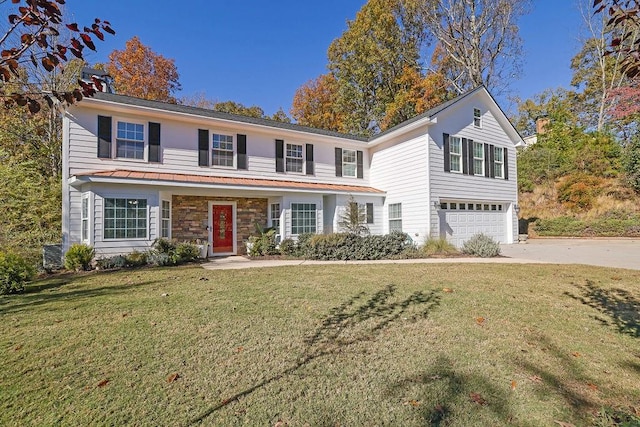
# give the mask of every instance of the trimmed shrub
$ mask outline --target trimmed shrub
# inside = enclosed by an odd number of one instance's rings
[[[143,266],[147,264],[147,253],[145,252],[133,251],[125,256],[126,264],[127,266],[136,267]]]
[[[174,261],[168,254],[154,250],[150,251],[147,257],[147,261],[149,265],[161,266],[165,266],[174,265]]]
[[[175,252],[176,248],[176,244],[174,241],[164,238],[156,238],[152,246],[155,250],[161,253],[169,254],[170,253]]]
[[[24,291],[25,283],[29,281],[34,277],[35,273],[33,266],[28,263],[25,259],[11,252],[4,252],[0,251],[0,294],[7,294],[18,293]]]
[[[197,245],[186,242],[182,242],[177,244],[175,251],[177,258],[178,263],[190,262],[195,260],[199,258],[200,253],[200,249]]]
[[[65,267],[69,270],[90,270],[91,264],[95,254],[94,248],[85,244],[73,244],[69,249],[65,255]]]
[[[495,257],[499,255],[501,251],[499,244],[492,238],[484,234],[480,233],[473,236],[465,242],[462,248],[462,253],[478,256],[485,258],[490,257]]]
[[[440,237],[441,238],[428,238],[425,242],[420,248],[420,252],[424,255],[428,256],[447,255],[454,255],[459,253],[458,249],[453,244],[449,242],[444,238]]]
[[[249,237],[249,256],[260,256],[275,255],[279,253],[276,242],[276,229],[263,229],[256,225],[256,229],[259,231],[259,235]]]
[[[296,255],[298,251],[296,242],[292,239],[288,238],[281,241],[279,247],[280,254],[286,256],[294,256]]]
[[[561,236],[584,237],[635,237],[640,236],[640,215],[618,211],[611,211],[600,218],[591,220],[583,220],[573,217],[562,217],[547,219],[538,219],[534,224],[534,229],[536,234],[542,236]]]
[[[122,268],[127,265],[127,258],[122,255],[115,255],[115,256],[97,259],[96,261],[96,265],[98,269],[107,269]]]
[[[325,235],[312,235],[309,239],[305,239],[299,246],[304,258],[323,260],[374,260],[400,257],[405,253],[415,248],[413,242],[406,233],[394,232],[387,235],[376,235],[360,236],[348,233],[337,233]]]

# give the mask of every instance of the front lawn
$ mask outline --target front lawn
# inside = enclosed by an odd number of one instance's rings
[[[56,278],[31,285],[23,296],[0,296],[0,426],[95,425],[186,426],[191,425],[340,426],[377,425],[515,426],[590,425],[615,425],[615,419],[635,420],[640,408],[640,271],[568,266],[477,264],[305,266],[208,272],[197,266],[107,272]]]

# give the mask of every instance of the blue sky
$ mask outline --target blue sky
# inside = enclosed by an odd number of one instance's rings
[[[110,1],[84,0],[67,0],[66,9],[71,19],[81,24],[91,23],[95,17],[110,21],[117,34],[97,44],[98,51],[86,57],[90,63],[105,62],[112,49],[123,49],[126,41],[136,35],[156,52],[175,60],[183,88],[178,97],[203,93],[207,98],[219,101],[233,100],[248,105],[259,105],[269,115],[281,107],[288,113],[295,90],[306,81],[326,72],[326,52],[331,41],[341,35],[348,19],[353,19],[366,0],[330,0],[305,2],[290,0],[267,1],[261,0],[191,0],[181,5],[165,0]],[[581,21],[575,0],[533,0],[533,11],[519,22],[524,45],[524,75],[512,84],[512,95],[526,99],[548,88],[568,87],[571,79],[570,58],[580,49],[579,36]],[[506,111],[512,107],[506,96],[497,100]]]

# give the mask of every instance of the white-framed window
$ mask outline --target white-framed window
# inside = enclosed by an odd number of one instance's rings
[[[213,166],[234,167],[234,149],[233,136],[213,133],[212,136],[212,154],[211,152],[212,159],[211,163]]]
[[[356,150],[342,149],[342,176],[347,177],[357,177],[357,154]]]
[[[494,165],[493,163],[494,171],[494,178],[504,178],[504,149],[501,147],[494,147]]]
[[[168,200],[161,200],[161,238],[171,238],[171,202]]]
[[[402,203],[397,203],[395,204],[391,204],[388,206],[389,226],[389,232],[398,231],[402,231]]]
[[[82,195],[81,210],[81,239],[83,243],[88,243],[90,239],[89,236],[89,193],[85,193]]]
[[[481,128],[482,126],[482,119],[481,110],[477,108],[474,108],[473,113],[473,118],[474,126],[478,128]]]
[[[142,239],[147,238],[147,224],[148,222],[147,199],[119,198],[104,198],[104,220],[103,227],[104,239]]]
[[[116,158],[143,160],[144,158],[145,139],[144,124],[136,123],[122,121],[117,121],[116,128]]]
[[[449,140],[450,170],[451,172],[455,172],[462,173],[462,138],[458,137],[451,136]]]
[[[366,214],[366,223],[369,224],[373,224],[374,222],[374,204],[372,203],[367,203],[365,204]]]
[[[293,144],[287,143],[286,146],[285,162],[286,164],[286,172],[290,172],[303,173],[303,146],[300,144]]]
[[[473,142],[473,154],[474,158],[473,165],[473,169],[474,175],[484,176],[485,169],[484,162],[485,161],[484,156],[484,144],[476,142]]]
[[[316,223],[317,214],[316,213],[316,204],[306,203],[291,203],[291,232],[293,235],[297,235],[305,233],[316,233],[317,228]]]
[[[280,204],[278,203],[272,203],[270,206],[270,216],[271,226],[275,228],[278,233],[279,233],[280,225],[280,217],[281,211]]]

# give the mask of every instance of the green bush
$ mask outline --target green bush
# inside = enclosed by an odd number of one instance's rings
[[[566,206],[570,209],[577,210],[587,210],[591,208],[595,198],[601,193],[602,187],[602,180],[595,176],[580,173],[570,175],[561,183],[558,186],[558,201]]]
[[[167,254],[174,253],[176,249],[176,242],[165,238],[157,238],[152,245],[153,249],[159,252],[159,253],[163,253]]]
[[[122,268],[127,265],[127,258],[122,255],[115,255],[115,256],[97,259],[96,264],[97,268],[102,270],[107,269]]]
[[[85,244],[73,244],[69,249],[65,255],[65,267],[69,270],[89,270],[91,266],[91,262],[94,258],[95,252],[94,248]]]
[[[406,233],[394,232],[387,235],[376,235],[360,236],[349,233],[337,233],[325,235],[316,235],[304,240],[302,244],[299,243],[303,256],[308,259],[329,260],[368,260],[387,259],[401,257],[408,251],[414,249],[413,242]]]
[[[534,224],[535,233],[542,236],[560,236],[583,237],[636,237],[640,236],[640,215],[628,213],[621,211],[613,211],[601,217],[593,220],[583,220],[573,217],[561,217],[549,219],[538,219]]]
[[[445,238],[442,237],[438,238],[428,238],[425,242],[420,248],[420,252],[424,255],[428,256],[447,255],[454,255],[459,253],[458,249],[453,244],[448,242]]]
[[[279,250],[281,255],[288,256],[293,256],[297,255],[298,251],[297,244],[293,239],[289,238],[282,240],[279,245]]]
[[[4,252],[0,251],[0,294],[9,294],[22,292],[24,289],[25,283],[31,280],[35,274],[34,268],[23,258],[18,255],[11,252]]]
[[[127,255],[125,255],[126,266],[136,267],[143,266],[147,264],[147,256],[148,256],[146,252],[140,252],[135,250]]]
[[[275,255],[279,253],[276,242],[276,230],[272,228],[261,228],[256,225],[259,234],[256,236],[251,236],[249,239],[249,256],[260,256]]]
[[[501,250],[500,245],[492,238],[484,234],[480,233],[473,236],[463,244],[462,252],[466,254],[478,256],[485,258],[498,256]]]
[[[175,254],[177,257],[177,263],[181,263],[190,262],[195,260],[199,258],[200,252],[200,248],[196,245],[191,243],[185,242],[176,244]]]

